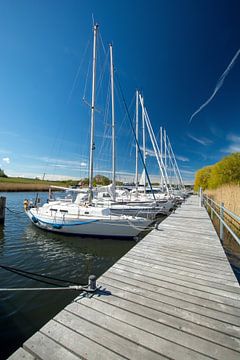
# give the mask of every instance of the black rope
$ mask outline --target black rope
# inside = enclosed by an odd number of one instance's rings
[[[54,278],[54,277],[49,276],[35,273],[26,271],[25,270],[17,269],[16,268],[3,265],[0,265],[0,268],[4,269],[7,271],[9,271],[17,274],[24,277],[34,280],[44,283],[57,286],[63,287],[66,285],[60,285],[53,282],[48,281],[35,278],[36,277],[44,278],[57,281],[60,282],[72,284],[77,285],[81,285],[81,284],[67,280]]]
[[[117,73],[114,74],[117,76],[115,76],[121,97],[122,97],[123,102],[127,115],[129,119],[130,124],[134,135],[134,138],[136,142],[142,163],[145,171],[150,188],[153,195],[154,200],[156,200],[154,192],[152,186],[149,176],[143,157],[138,140],[137,139],[136,134],[131,117],[129,111],[125,98],[123,92],[121,85],[118,78]]]
[[[25,212],[23,211],[18,211],[12,210],[5,206],[5,210],[6,209],[10,212],[16,214],[21,214]]]

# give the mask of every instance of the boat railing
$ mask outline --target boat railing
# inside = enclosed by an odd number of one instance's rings
[[[225,232],[228,232],[233,239],[240,245],[240,217],[236,214],[225,207],[223,202],[220,204],[215,201],[210,197],[203,193],[202,189],[200,187],[199,196],[199,205],[200,207],[204,206],[208,212],[211,219],[216,229],[219,234],[220,240],[223,241],[225,236]]]

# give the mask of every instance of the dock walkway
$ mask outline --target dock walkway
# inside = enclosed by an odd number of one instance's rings
[[[16,351],[9,359],[14,360],[26,359],[59,360],[93,359],[98,360],[128,359],[145,360],[173,359],[190,360],[207,359],[240,360],[240,288],[229,264],[218,237],[204,208],[199,208],[197,196],[192,196],[173,214],[160,224],[158,229],[152,231],[98,279],[98,285],[102,285],[102,290],[91,298],[79,296],[23,344],[23,348]]]

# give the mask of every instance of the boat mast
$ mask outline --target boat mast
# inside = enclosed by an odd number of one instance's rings
[[[145,172],[146,164],[146,145],[145,128],[145,119],[144,104],[144,100],[142,96],[140,94],[141,98],[142,114],[142,123],[143,141],[143,153],[144,171],[143,175],[144,189],[144,194],[146,194],[146,170]]]
[[[115,111],[114,92],[114,72],[113,59],[113,55],[112,44],[109,45],[110,51],[110,67],[111,87],[111,93],[112,113],[112,175],[113,195],[113,200],[115,201],[116,196],[115,192],[116,184],[116,170],[115,165],[116,161],[115,144]]]
[[[162,159],[163,157],[163,130],[161,125],[160,130],[160,155]],[[160,173],[161,179],[160,184],[161,186],[162,191],[163,189],[163,178],[161,174]]]
[[[136,160],[135,177],[135,182],[136,194],[138,197],[138,146],[137,142],[138,143],[139,121],[139,105],[139,101],[138,96],[139,98],[138,91],[137,89],[136,91]]]
[[[93,154],[95,149],[94,136],[94,130],[95,110],[95,105],[96,85],[96,57],[97,55],[96,50],[97,40],[98,24],[95,24],[93,30],[94,35],[93,44],[93,53],[92,74],[92,89],[91,110],[91,127],[90,142],[90,146],[89,167],[89,200],[90,204],[92,202],[93,194]]]

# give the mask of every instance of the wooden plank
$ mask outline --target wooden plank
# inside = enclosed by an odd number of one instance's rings
[[[220,285],[217,287],[210,283],[206,281],[192,281],[185,278],[187,277],[175,276],[175,277],[165,273],[162,271],[158,271],[153,268],[149,269],[149,267],[141,265],[141,270],[139,270],[139,266],[129,262],[125,263],[124,261],[119,261],[113,268],[125,270],[144,275],[147,273],[147,276],[156,279],[175,284],[181,285],[192,289],[201,290],[201,291],[228,297],[233,299],[240,300],[240,289],[232,286],[228,286]]]
[[[151,254],[144,254],[141,252],[134,249],[135,250],[131,252],[131,255],[135,255],[143,258],[149,260],[147,261],[152,260],[156,263],[163,262],[161,263],[171,265],[177,266],[190,272],[192,272],[200,274],[210,274],[211,272],[208,270],[204,268],[199,269],[199,267],[179,261],[170,260],[172,259],[161,256],[161,254],[157,255]],[[222,278],[222,275],[233,282],[236,282],[236,280],[233,273],[229,272],[226,273],[224,272],[220,274],[216,273],[212,273],[217,279],[218,277]]]
[[[37,358],[35,357],[31,354],[22,348],[20,348],[12,354],[8,359],[11,360],[34,360]]]
[[[60,344],[54,341],[47,336],[40,332],[38,332],[35,334],[28,340],[24,343],[23,348],[27,351],[33,354],[38,358],[42,360],[58,360],[62,359],[67,360],[75,360],[79,359],[79,357],[70,351],[69,351],[64,347]]]
[[[131,358],[135,357],[138,359],[149,359],[154,360],[166,358],[142,346],[142,343],[138,341],[138,337],[135,331],[131,331],[131,327],[127,325],[125,326],[120,322],[110,318],[107,314],[103,314],[92,309],[88,309],[81,304],[81,306],[77,303],[72,303],[67,306],[65,310],[61,311],[54,319],[64,327],[74,330],[74,336],[82,335],[87,338],[91,339],[91,350],[95,353],[96,358],[107,359]],[[81,342],[75,340],[71,347],[77,343],[79,343],[79,348],[81,351],[81,346],[85,341],[81,340]],[[56,329],[52,332],[52,336],[55,336]],[[103,349],[99,352],[100,347]],[[48,329],[46,325],[45,331]],[[90,299],[85,299],[90,302]],[[67,342],[69,337],[67,336]],[[92,360],[92,354],[90,358]]]
[[[240,318],[235,316],[218,311],[201,307],[197,305],[189,303],[183,300],[180,300],[159,294],[152,293],[145,289],[132,287],[131,285],[107,278],[103,277],[101,284],[109,290],[114,295],[145,306],[149,308],[157,310],[167,314],[175,316],[218,331],[232,336],[240,338]],[[99,300],[108,301],[109,297],[101,297]]]
[[[145,273],[140,271],[136,272],[131,271],[128,269],[123,269],[119,267],[113,266],[109,272],[118,274],[122,275],[126,277],[135,279],[143,283],[143,284],[150,283],[150,284],[171,290],[180,294],[185,294],[194,296],[200,299],[208,300],[220,303],[221,304],[225,304],[238,308],[239,304],[239,300],[237,299],[212,293],[194,288],[188,287],[184,284],[180,284],[178,280],[174,283],[165,281],[158,279],[145,275]]]
[[[234,359],[239,360],[239,354],[229,349],[240,350],[240,343],[239,339],[227,336],[220,333],[181,319],[163,314],[164,313],[148,308],[147,306],[143,306],[115,297],[113,291],[113,295],[110,300],[106,297],[100,301],[97,299],[83,299],[81,303],[89,308],[90,313],[92,313],[92,309],[99,312],[125,323],[136,327],[166,340],[173,342],[173,347],[177,344],[208,356],[215,356],[219,359],[225,360],[227,355]],[[75,310],[79,308],[75,304],[71,304],[72,310],[75,314]],[[113,322],[112,318],[109,324],[104,325],[109,329]],[[96,321],[102,321],[101,317]],[[110,329],[116,330],[116,326]]]
[[[77,306],[80,304],[74,302],[66,308],[69,311],[74,315],[80,316],[80,318],[92,323],[97,324],[103,329],[107,329],[122,336],[124,338],[128,339],[134,343],[138,344],[138,347],[142,347],[150,350],[151,348],[156,354],[156,360],[161,356],[170,358],[183,359],[189,360],[196,359],[207,359],[206,356],[176,343],[176,339],[172,337],[170,341],[163,338],[164,337],[157,336],[145,330],[145,319],[142,323],[142,329],[134,325],[132,320],[133,316],[130,312],[126,312],[126,316],[129,318],[129,322],[120,321],[109,315],[108,311],[97,311],[93,309],[94,306],[87,307],[82,304],[95,303],[95,298],[90,299],[81,299],[81,306]],[[140,359],[148,359],[148,356],[139,357],[137,353],[133,353],[133,357],[128,353],[129,358]],[[117,313],[121,314],[121,309],[117,308]],[[63,310],[58,316],[63,316]],[[137,321],[137,317],[133,318]],[[153,323],[153,327],[157,324]],[[120,342],[119,346],[121,346]]]
[[[209,283],[211,287],[218,287],[223,285],[227,290],[228,288],[232,289],[233,287],[238,290],[237,291],[238,294],[239,290],[239,286],[233,285],[232,282],[229,282],[224,279],[218,278],[219,279],[213,278],[212,273],[207,276],[190,273],[189,271],[185,271],[178,269],[178,271],[172,267],[164,266],[160,264],[155,264],[140,260],[138,258],[129,256],[126,256],[118,261],[121,265],[123,262],[125,265],[132,264],[137,265],[141,268],[145,268],[147,272],[148,268],[150,268],[163,273],[169,276],[177,277],[202,284],[204,284],[205,281]]]
[[[141,280],[135,279],[131,277],[121,275],[111,271],[111,269],[103,276],[112,279],[110,280],[115,280],[120,281],[126,284],[130,284],[132,287],[137,288],[147,289],[150,293],[158,295],[159,294],[163,294],[168,297],[177,300],[183,300],[191,304],[198,305],[203,307],[203,309],[207,308],[228,314],[240,317],[240,308],[233,307],[224,303],[224,304],[210,300],[201,298],[191,295],[175,291],[155,284],[151,284],[150,282],[146,283],[142,282]]]
[[[103,360],[107,359],[112,360],[124,359],[120,354],[112,351],[107,348],[107,341],[110,338],[106,338],[104,333],[101,334],[101,328],[97,328],[96,326],[91,326],[91,323],[88,323],[82,319],[78,319],[70,314],[65,310],[63,310],[52,320],[45,325],[41,330],[41,332],[48,336],[55,342],[62,345],[65,348],[73,352],[78,358],[99,360]]]

